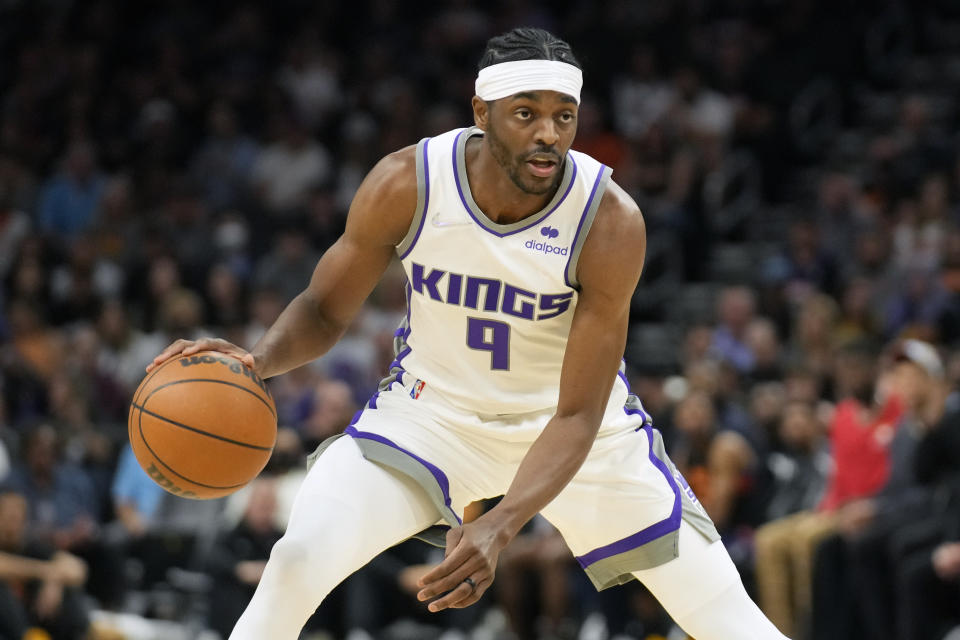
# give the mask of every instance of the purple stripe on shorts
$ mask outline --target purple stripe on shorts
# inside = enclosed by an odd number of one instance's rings
[[[598,561],[636,548],[680,528],[682,514],[680,490],[665,462],[659,459],[653,452],[653,434],[651,426],[646,424],[643,428],[647,435],[649,447],[649,458],[656,468],[661,471],[673,491],[675,498],[671,514],[665,519],[653,524],[637,533],[594,550],[576,558],[581,567],[585,568]]]
[[[377,405],[376,402],[380,392],[378,391],[372,395],[368,403],[368,408],[373,409],[377,409]]]
[[[444,500],[444,504],[462,525],[462,519],[453,510],[451,506],[451,499],[449,493],[449,482],[447,477],[444,472],[434,465],[413,453],[399,446],[387,438],[377,434],[357,430],[352,424],[345,429],[345,433],[354,438],[361,438],[379,442],[397,450],[407,455],[415,460],[429,470],[440,487]]]

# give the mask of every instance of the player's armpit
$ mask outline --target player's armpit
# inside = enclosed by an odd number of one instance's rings
[[[251,352],[258,363],[262,363],[263,377],[280,374],[312,360],[326,352],[343,334],[393,258],[396,245],[402,241],[413,219],[417,201],[417,186],[415,148],[409,147],[385,157],[372,169],[359,188],[350,207],[344,233],[319,260],[306,290],[296,297]]]

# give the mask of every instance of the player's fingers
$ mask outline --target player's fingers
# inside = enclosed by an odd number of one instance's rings
[[[454,589],[467,578],[475,574],[483,572],[483,563],[481,558],[477,557],[473,557],[468,559],[460,565],[453,567],[446,573],[434,580],[428,581],[424,587],[419,591],[417,596],[419,600],[424,601],[445,593]]]
[[[455,527],[448,530],[446,534],[446,538],[445,557],[448,557],[457,547],[463,535],[463,527]]]
[[[420,579],[420,585],[425,588],[431,587],[436,583],[446,578],[455,572],[459,568],[475,556],[475,551],[466,549],[461,546],[456,549],[438,565]]]
[[[180,353],[186,348],[190,346],[192,342],[184,339],[178,339],[167,347],[159,354],[155,357],[151,363],[147,366],[146,371],[149,372],[170,358]]]
[[[191,355],[201,351],[212,351],[225,352],[225,347],[233,347],[227,341],[211,338],[202,338],[195,341],[181,352],[184,355]]]
[[[256,372],[257,368],[257,364],[253,355],[248,352],[240,358],[241,362],[251,370]]]
[[[485,579],[481,579],[478,583],[477,579],[473,579],[475,586],[466,581],[462,581],[457,587],[442,597],[430,604],[427,609],[433,612],[437,612],[447,608],[464,608],[472,604],[478,600],[486,589],[492,582],[492,577]]]
[[[247,351],[223,339],[215,338],[202,338],[195,341],[182,351],[182,355],[191,355],[203,351],[211,351],[225,354],[239,359],[246,355]]]
[[[449,608],[465,608],[477,602],[493,582],[493,577],[491,577],[478,583],[472,594],[457,602],[449,605]]]

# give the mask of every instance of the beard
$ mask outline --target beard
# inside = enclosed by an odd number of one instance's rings
[[[511,156],[509,151],[490,122],[485,133],[493,156],[498,165],[505,171],[512,182],[523,192],[530,195],[544,195],[556,189],[563,175],[563,171],[557,171],[550,182],[536,181],[532,179],[525,180],[522,171],[528,158],[537,153],[548,153],[559,157],[559,153],[552,147],[539,147],[531,152],[515,156]]]

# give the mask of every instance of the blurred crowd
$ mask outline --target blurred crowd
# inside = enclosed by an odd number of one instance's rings
[[[404,314],[403,272],[393,264],[346,337],[319,361],[270,381],[281,427],[275,454],[260,480],[230,499],[197,503],[167,495],[141,472],[125,440],[127,406],[149,360],[174,338],[217,335],[249,349],[308,280],[318,257],[341,232],[352,193],[379,156],[472,120],[469,106],[477,60],[487,38],[518,25],[542,26],[570,41],[586,72],[576,148],[602,160],[643,209],[649,232],[646,270],[634,299],[626,360],[632,385],[664,434],[668,450],[713,517],[753,596],[791,638],[939,639],[960,621],[960,36],[960,7],[950,0],[719,0],[446,2],[257,0],[235,3],[0,0],[0,639],[20,639],[28,628],[54,639],[114,638],[122,616],[181,624],[185,638],[228,631],[255,587],[272,543],[281,535],[307,451],[345,427],[392,361],[392,334]],[[417,577],[438,552],[412,541],[385,553],[339,588],[308,624],[308,633],[332,638],[653,638],[671,635],[671,622],[639,584],[595,594],[548,523],[536,519],[505,552],[495,588],[477,607],[432,617],[413,597]],[[161,638],[158,625],[125,632],[131,638]]]

